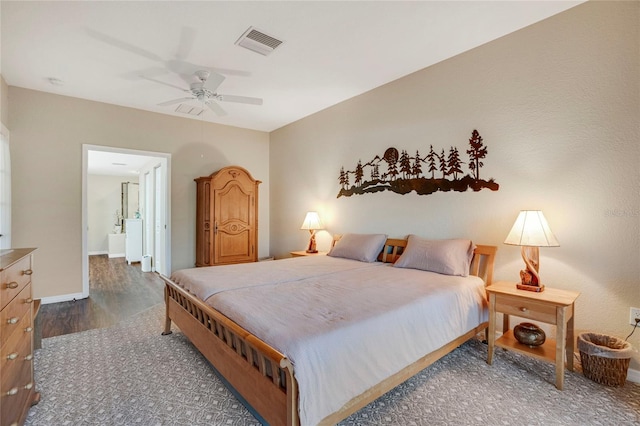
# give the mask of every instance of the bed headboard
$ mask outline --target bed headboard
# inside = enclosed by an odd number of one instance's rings
[[[495,259],[496,251],[497,253],[497,246],[483,245],[476,245],[476,247],[470,268],[470,274],[477,276],[483,279],[486,287],[492,284]]]
[[[387,239],[384,247],[382,251],[378,257],[378,261],[386,263],[394,263],[397,259],[402,253],[407,244],[407,239]]]
[[[482,278],[487,286],[492,284],[495,257],[497,250],[497,246],[481,245],[477,245],[474,254],[470,268],[470,274]],[[384,248],[378,256],[378,261],[386,263],[394,263],[401,254],[407,244],[407,239],[387,239]],[[334,235],[332,245],[341,238],[341,235]]]
[[[407,239],[387,239],[384,248],[378,256],[378,261],[386,263],[393,263],[400,255],[407,244]],[[336,243],[342,238],[342,234],[334,234],[332,240],[331,247],[335,246]]]

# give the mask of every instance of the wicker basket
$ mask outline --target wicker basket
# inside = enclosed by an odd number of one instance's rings
[[[598,383],[609,386],[622,386],[625,384],[632,351],[631,346],[628,342],[615,337],[594,333],[583,333],[578,336],[578,348],[580,352],[581,362],[584,376]]]

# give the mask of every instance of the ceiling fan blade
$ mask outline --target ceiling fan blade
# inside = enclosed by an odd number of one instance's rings
[[[186,89],[166,82],[142,75],[139,76],[139,77],[146,80],[150,81],[177,89],[184,92],[189,92],[189,89]]]
[[[219,116],[223,116],[227,115],[227,112],[215,102],[211,100],[207,104],[207,105],[215,114]]]
[[[139,80],[140,78],[144,78],[149,77],[153,78],[157,77],[161,75],[165,75],[170,72],[164,68],[158,67],[147,68],[142,70],[138,70],[132,71],[122,74],[122,78],[133,81]]]
[[[179,75],[184,82],[188,84],[201,82],[196,74],[199,71],[209,71],[209,76],[206,80],[210,83],[205,87],[213,92],[223,81],[226,77],[219,73],[211,70],[211,69],[188,63],[190,62],[173,59],[167,62],[167,69]]]
[[[211,92],[215,92],[215,91],[225,79],[226,77],[221,74],[215,72],[211,72],[204,84],[203,87],[211,91]]]
[[[111,45],[123,50],[125,50],[137,55],[145,57],[154,61],[164,62],[164,59],[157,55],[153,53],[128,43],[122,41],[102,33],[95,31],[91,29],[86,29],[87,34],[92,37],[103,42]]]
[[[238,70],[222,68],[214,67],[205,67],[205,69],[207,69],[213,72],[222,73],[220,74],[229,75],[248,77],[251,76],[251,72],[247,71]]]
[[[180,74],[192,75],[199,70],[207,70],[214,74],[219,74],[240,76],[244,76],[246,77],[251,76],[251,72],[239,70],[223,68],[194,64],[187,61],[182,58],[167,61],[167,68],[171,71]]]
[[[197,98],[191,97],[184,97],[186,98],[181,98],[168,101],[157,104],[159,106],[167,106],[172,105],[183,102],[189,100],[193,100]]]
[[[231,95],[218,94],[217,99],[221,101],[230,102],[242,103],[256,105],[262,105],[264,101],[260,98],[250,97]]]
[[[196,35],[196,31],[194,28],[190,27],[183,26],[181,30],[180,41],[176,55],[177,60],[183,60],[187,58],[191,51],[193,46]]]

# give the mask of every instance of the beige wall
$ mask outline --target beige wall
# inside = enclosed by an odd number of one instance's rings
[[[103,254],[108,252],[108,234],[113,233],[115,228],[116,220],[116,211],[122,212],[122,189],[121,187],[123,182],[131,182],[138,183],[138,176],[118,176],[88,175],[87,180],[87,220],[88,224],[87,245],[89,254]]]
[[[259,256],[267,256],[269,251],[269,164],[265,160],[269,154],[269,137],[267,133],[207,123],[195,120],[170,116],[18,88],[11,86],[9,92],[11,103],[10,114],[13,202],[13,245],[17,247],[39,247],[36,257],[38,275],[34,281],[34,291],[36,298],[78,293],[82,292],[81,218],[82,144],[91,144],[171,154],[171,205],[172,269],[192,267],[195,260],[195,177],[208,175],[224,166],[234,164],[243,166],[264,183],[260,184],[259,237]]]
[[[8,95],[9,89],[8,91],[8,86],[1,74],[0,77],[0,122],[8,128],[8,118],[9,106]]]
[[[384,232],[396,238],[412,233],[431,238],[469,237],[479,243],[499,245],[496,279],[516,281],[523,265],[518,248],[502,244],[520,209],[542,209],[562,246],[541,249],[541,274],[545,285],[582,292],[577,302],[576,323],[578,331],[592,330],[624,337],[630,333],[629,306],[640,307],[640,222],[639,169],[640,65],[639,2],[590,2],[328,109],[271,133],[270,151],[271,179],[271,253],[278,256],[304,248],[309,234],[298,229],[307,210],[318,210],[329,231],[319,237],[321,248],[327,249],[329,232]],[[473,129],[478,129],[489,151],[481,175],[494,178],[500,185],[499,191],[397,195],[391,192],[336,198],[339,190],[338,177],[341,166],[352,170],[359,159],[366,161],[392,147],[426,153],[431,144],[438,150],[456,146],[463,152]],[[640,333],[630,339],[636,350],[632,367],[640,368]]]

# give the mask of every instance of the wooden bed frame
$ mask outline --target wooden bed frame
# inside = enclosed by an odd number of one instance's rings
[[[233,321],[184,290],[167,277],[160,275],[166,284],[165,289],[166,317],[163,335],[171,333],[172,320],[224,378],[269,425],[299,425],[298,408],[298,392],[292,364],[286,356],[245,330]],[[351,400],[338,411],[326,417],[320,424],[336,424],[419,372],[482,331],[486,331],[488,323],[484,322],[474,329],[434,351]],[[497,246],[477,245],[469,272],[484,279],[486,287],[491,284]],[[388,239],[378,258],[381,262],[393,263],[399,257],[408,241],[400,239]]]

